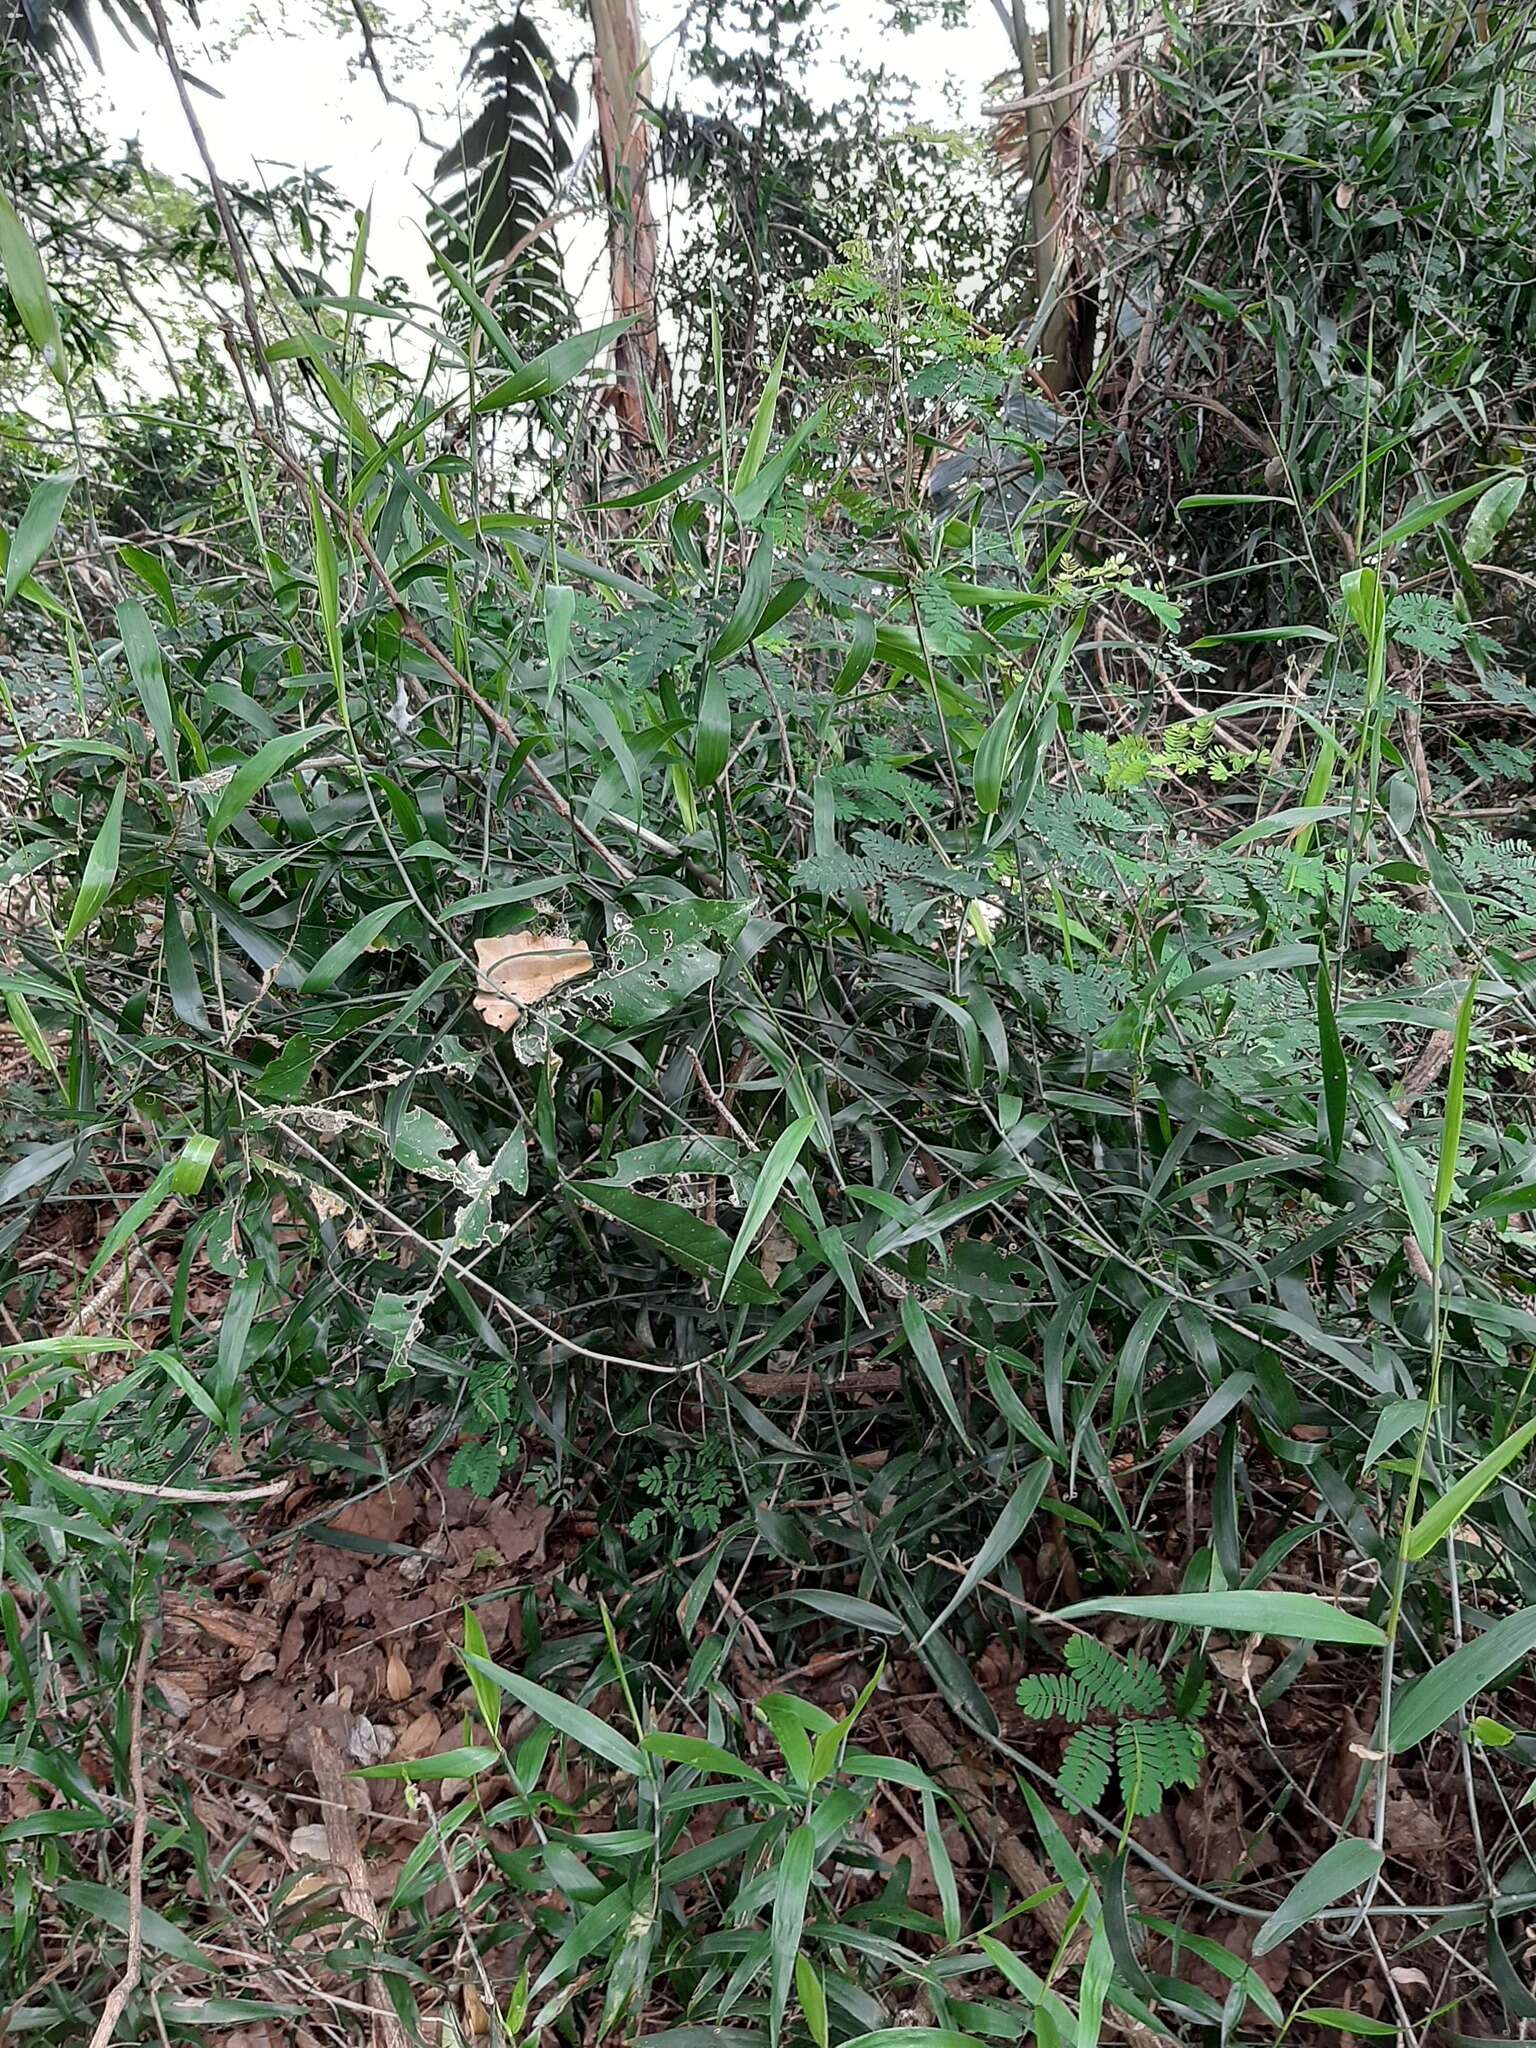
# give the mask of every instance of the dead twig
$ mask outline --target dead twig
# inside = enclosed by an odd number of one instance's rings
[[[147,1823],[147,1805],[142,1736],[143,1704],[152,1646],[151,1628],[143,1627],[133,1675],[130,1710],[129,1753],[133,1821],[127,1883],[129,1914],[126,1955],[122,1974],[107,1999],[91,2039],[90,2048],[106,2048],[139,1982],[143,1965],[143,1870]]]
[[[291,1476],[248,1487],[219,1489],[182,1487],[130,1481],[84,1469],[60,1466],[55,1468],[61,1477],[74,1483],[93,1487],[110,1492],[184,1504],[209,1504],[246,1503],[276,1499],[287,1491],[292,1482]]]
[[[344,1874],[347,1908],[375,1940],[382,1931],[356,1832],[342,1757],[328,1733],[320,1726],[311,1726],[307,1736],[308,1759],[320,1794],[329,1860]],[[374,2033],[377,2048],[410,2048],[403,2027],[389,2005],[381,1973],[372,1969],[368,1974],[370,1997],[376,2007]]]

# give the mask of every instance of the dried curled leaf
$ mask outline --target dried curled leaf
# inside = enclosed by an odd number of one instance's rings
[[[592,973],[594,963],[587,946],[565,937],[524,931],[498,937],[475,940],[479,985],[473,1007],[492,1030],[510,1030],[518,1024],[525,1009],[570,982]]]

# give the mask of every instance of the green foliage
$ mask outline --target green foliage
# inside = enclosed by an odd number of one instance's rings
[[[1094,1637],[1079,1635],[1069,1638],[1064,1651],[1069,1673],[1031,1675],[1020,1682],[1016,1698],[1025,1715],[1034,1720],[1062,1719],[1074,1727],[1063,1751],[1058,1783],[1063,1799],[1081,1811],[1100,1806],[1113,1778],[1129,1818],[1155,1813],[1173,1785],[1195,1786],[1204,1756],[1204,1740],[1193,1724],[1203,1715],[1209,1690],[1202,1686],[1187,1707],[1169,1715],[1167,1687],[1155,1667],[1137,1653],[1123,1659]],[[1093,1717],[1113,1717],[1109,1727]]]
[[[1526,356],[1530,101],[1510,18],[1469,29],[1232,2],[1169,19],[1134,87],[1138,162],[1100,161],[1081,198],[1104,250],[1102,349],[1087,389],[1048,403],[1029,352],[986,330],[955,284],[1007,209],[934,241],[983,168],[931,136],[873,167],[859,127],[818,116],[748,180],[797,84],[751,60],[793,53],[789,9],[743,54],[726,8],[706,10],[728,103],[686,175],[715,208],[687,228],[724,259],[676,292],[682,424],[608,474],[605,328],[472,380],[452,333],[408,376],[391,352],[399,304],[327,205],[242,211],[288,332],[226,384],[222,336],[200,331],[178,405],[110,406],[124,305],[61,257],[107,172],[53,170],[25,194],[85,424],[64,441],[18,318],[3,527],[19,563],[7,612],[6,1065],[0,1275],[8,1327],[0,1431],[2,1767],[30,1788],[0,1921],[5,1991],[41,2048],[87,2040],[123,1963],[136,1756],[123,1701],[169,1601],[253,1582],[249,1557],[327,1533],[347,1495],[395,1484],[549,1509],[547,1561],[494,1592],[519,1623],[496,1658],[470,1615],[437,1755],[384,1761],[388,1781],[463,1789],[387,1818],[415,1830],[376,1944],[337,1908],[308,1949],[250,1912],[241,1853],[214,1844],[152,1698],[146,1871],[180,2005],[146,1973],[122,2032],[197,2034],[299,1952],[335,1969],[337,2031],[387,1994],[422,2032],[479,1959],[512,2036],[913,2042],[1099,2038],[1105,2024],[1227,2033],[1286,2023],[1264,1979],[1213,1939],[1207,1887],[1150,1912],[1143,1822],[1201,1767],[1201,1696],[1087,1636],[1021,1689],[1023,1735],[1000,1727],[998,1658],[1041,1662],[1058,1582],[1174,1630],[1250,1633],[1221,1721],[1292,1865],[1222,1879],[1223,1910],[1283,1926],[1298,1969],[1376,1966],[1369,1948],[1326,1949],[1388,1858],[1389,1774],[1465,1799],[1449,1747],[1483,1704],[1521,1726],[1536,1584],[1528,1510],[1533,862],[1522,804],[1536,739],[1511,474]],[[1447,1876],[1393,1855],[1391,1916],[1431,1941],[1528,1910],[1527,1737],[1471,1751],[1483,1863]],[[1337,1858],[1273,1728],[1335,1726],[1340,1698],[1388,1703],[1362,1742],[1364,1851]],[[962,1780],[915,1760],[917,1708],[1051,1875],[1021,1928],[1013,1879],[957,1849]],[[1455,1960],[1444,1991],[1469,2039],[1507,2036],[1510,1972]],[[143,259],[230,276],[179,193],[143,227]],[[453,308],[500,357],[522,354],[454,267]],[[1109,1856],[1038,1791],[1125,1814]],[[427,1544],[368,1550],[378,1573],[434,1570]],[[993,466],[926,496],[951,454]],[[224,1497],[269,1475],[279,1505]]]

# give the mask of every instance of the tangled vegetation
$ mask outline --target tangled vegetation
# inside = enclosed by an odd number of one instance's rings
[[[307,229],[301,262],[221,188],[180,251],[209,297],[178,394],[122,402],[105,315],[85,350],[55,182],[0,198],[4,276],[5,1156],[0,1166],[0,1654],[1,2030],[36,2043],[647,2040],[669,2048],[1521,2039],[1536,2016],[1536,1459],[1532,551],[1536,25],[1527,9],[1202,0],[1149,22],[1024,37],[988,178],[1015,179],[1050,113],[1052,269],[1016,251],[1021,326],[913,234],[900,178],[871,181],[866,230],[710,313],[696,276],[683,310],[703,361],[633,426],[609,373],[624,320],[529,343],[459,212],[437,253],[438,306],[370,274],[367,220]],[[542,241],[525,299],[547,323],[560,289]],[[777,354],[741,344],[782,303]],[[814,222],[815,174],[782,172]]]

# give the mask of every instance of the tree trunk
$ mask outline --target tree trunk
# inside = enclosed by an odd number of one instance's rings
[[[648,188],[649,128],[641,112],[650,88],[648,49],[636,0],[588,0],[594,36],[594,90],[605,191],[608,200],[611,289],[616,316],[634,318],[635,324],[617,344],[618,379],[617,410],[626,432],[638,439],[648,439],[645,393],[649,390],[664,410],[667,402],[665,362],[658,339],[655,300],[659,243]]]

